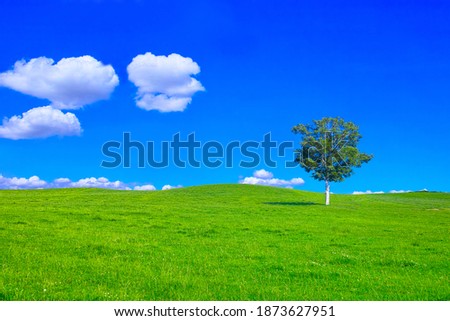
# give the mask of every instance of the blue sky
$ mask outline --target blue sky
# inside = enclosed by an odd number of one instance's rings
[[[332,192],[408,190],[422,189],[448,191],[450,153],[448,149],[450,95],[450,1],[199,1],[0,1],[0,74],[11,73],[17,60],[27,65],[33,58],[46,66],[42,74],[27,70],[28,88],[16,89],[24,84],[22,79],[10,77],[0,84],[1,116],[9,127],[0,142],[0,185],[10,186],[28,185],[30,176],[37,186],[62,178],[84,185],[80,179],[105,177],[110,182],[121,181],[126,186],[184,186],[218,183],[234,183],[255,175],[254,171],[263,169],[286,181],[301,177],[306,184],[294,188],[323,192],[323,183],[315,181],[300,168],[268,167],[262,165],[255,168],[175,168],[102,168],[101,145],[110,140],[121,140],[123,132],[130,132],[134,141],[169,141],[177,131],[184,139],[192,131],[202,143],[212,139],[226,144],[230,141],[261,141],[268,131],[276,141],[299,141],[289,130],[295,125],[328,116],[340,116],[359,125],[362,135],[361,150],[374,155],[374,159],[344,182],[332,185]],[[24,140],[8,136],[31,117],[49,118],[56,134],[46,138],[33,137],[33,131]],[[146,101],[160,94],[192,101],[188,104],[175,105],[182,111],[164,112],[152,109],[156,103]],[[154,61],[162,55],[161,69],[153,74],[142,64],[136,64],[134,76],[130,76],[128,66],[138,56]],[[64,58],[68,65],[63,76],[51,69]],[[86,73],[94,73],[91,80],[84,82],[78,63],[87,66]],[[11,119],[35,108],[49,106],[15,120]],[[50,75],[44,85],[39,85],[40,77],[48,71]],[[186,81],[198,80],[188,91]],[[137,91],[140,90],[141,107],[137,106]],[[272,176],[258,172],[262,179]],[[93,59],[80,60],[85,55]],[[176,78],[163,79],[168,74]],[[174,86],[178,81],[184,88]]]

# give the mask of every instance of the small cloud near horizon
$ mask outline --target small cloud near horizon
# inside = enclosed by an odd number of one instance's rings
[[[260,185],[280,187],[291,188],[295,186],[301,186],[306,182],[301,178],[293,178],[289,180],[274,178],[273,173],[270,172],[263,169],[254,171],[253,176],[244,178],[238,181],[241,184]]]
[[[355,191],[351,194],[354,195],[362,195],[379,194],[385,194],[385,192],[384,191],[380,191],[372,192],[371,190],[366,190],[368,191]],[[390,190],[390,191],[386,193],[407,193],[414,192],[411,190]]]
[[[41,179],[37,176],[31,176],[30,178],[6,177],[0,174],[0,189],[16,190],[21,189],[37,189],[60,188],[100,188],[120,190],[152,191],[156,190],[155,186],[150,184],[142,185],[136,185],[132,188],[132,184],[128,184],[118,180],[112,181],[104,177],[98,177],[100,178],[92,177],[84,178],[77,181],[73,181],[68,178],[58,178],[50,182]],[[176,188],[183,187],[180,185],[174,186],[168,185],[164,185],[162,189],[164,190],[172,188]]]
[[[168,185],[164,185],[162,188],[162,190],[167,190],[179,188],[181,188],[184,186],[180,185],[174,186],[167,184]]]
[[[152,191],[156,190],[155,186],[154,186],[150,184],[146,184],[148,185],[136,186],[135,185],[134,190],[139,191]]]

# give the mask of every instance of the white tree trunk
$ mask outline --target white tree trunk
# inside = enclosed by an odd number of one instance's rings
[[[325,181],[326,188],[325,193],[325,205],[329,205],[330,203],[330,186],[328,181]]]

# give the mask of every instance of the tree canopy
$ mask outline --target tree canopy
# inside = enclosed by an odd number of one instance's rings
[[[329,182],[341,182],[354,173],[352,168],[359,167],[373,159],[373,155],[363,153],[358,150],[357,145],[362,137],[359,132],[359,128],[354,123],[345,121],[341,118],[324,117],[320,120],[315,120],[310,124],[298,124],[291,129],[296,134],[300,134],[302,138],[300,143],[301,147],[295,151],[295,161],[317,180],[326,182],[326,192],[328,193],[326,203],[329,203]]]

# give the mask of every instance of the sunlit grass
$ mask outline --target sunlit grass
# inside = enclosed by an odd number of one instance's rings
[[[267,187],[240,185],[212,185],[157,192],[116,191],[93,189],[70,189],[23,191],[0,191],[0,300],[450,300],[449,270],[449,243],[450,195],[443,193],[415,193],[388,195],[332,195],[332,206],[323,206],[323,194]]]

